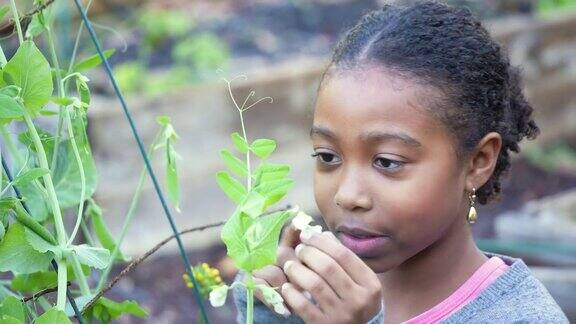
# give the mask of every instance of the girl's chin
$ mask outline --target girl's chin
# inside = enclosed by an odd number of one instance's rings
[[[403,262],[398,262],[392,255],[388,254],[377,257],[366,258],[364,257],[360,257],[364,262],[374,273],[379,274],[384,273],[399,266]]]

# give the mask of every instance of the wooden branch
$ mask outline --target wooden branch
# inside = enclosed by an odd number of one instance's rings
[[[141,256],[129,264],[103,289],[90,300],[83,309],[81,313],[84,315],[87,310],[101,297],[107,292],[112,289],[115,284],[128,274],[136,267],[170,241],[175,238],[175,235],[171,235],[157,244]],[[206,225],[198,227],[190,228],[179,232],[179,235],[181,235],[193,232],[200,231],[211,228],[222,226],[226,222],[224,221]]]
[[[128,274],[136,267],[170,241],[175,238],[175,235],[171,235],[157,244],[141,256],[129,264],[104,288],[93,297],[86,305],[83,309],[81,313],[84,315],[87,310],[92,307],[94,303],[114,286],[119,281]],[[179,232],[179,235],[181,235],[204,230],[206,229],[218,227],[223,225],[227,221],[221,221],[216,223],[190,228]],[[266,213],[265,215],[271,214],[276,212],[290,209],[292,207],[289,205],[285,206],[287,207]]]
[[[56,292],[58,289],[57,285],[56,287],[48,288],[42,290],[36,293],[35,293],[31,296],[26,297],[22,298],[22,302],[26,303],[27,302],[31,300],[35,300],[41,296],[52,292]],[[71,286],[71,282],[67,282],[67,286]]]
[[[24,32],[26,31],[27,27],[31,21],[33,15],[45,9],[55,1],[53,0],[48,0],[47,2],[33,9],[29,12],[24,15],[20,18],[20,23]],[[15,29],[15,25],[13,20],[7,20],[9,21],[3,24],[0,24],[0,38],[4,38],[9,37],[13,34]]]

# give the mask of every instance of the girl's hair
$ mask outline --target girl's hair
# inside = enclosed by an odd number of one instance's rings
[[[455,152],[460,161],[469,155],[479,140],[489,132],[498,132],[504,141],[492,176],[476,193],[479,203],[485,204],[501,191],[500,177],[510,168],[510,151],[519,152],[518,143],[525,137],[533,140],[540,131],[531,116],[533,110],[522,92],[520,72],[516,67],[512,67],[507,56],[498,44],[468,9],[451,7],[434,1],[419,1],[408,5],[384,5],[383,9],[366,13],[356,25],[349,30],[336,46],[331,61],[323,75],[320,87],[333,73],[375,65],[404,78],[420,83],[441,91],[440,98],[432,99],[428,106],[433,115],[440,119],[452,133],[456,143]]]

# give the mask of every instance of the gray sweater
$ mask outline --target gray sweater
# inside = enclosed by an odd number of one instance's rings
[[[522,260],[503,255],[484,252],[487,257],[498,256],[510,267],[477,297],[441,323],[569,323],[565,315],[540,281],[535,278]],[[254,323],[261,324],[275,324],[286,323],[291,324],[304,323],[299,317],[293,315],[286,319],[277,314],[255,299],[254,312]],[[245,289],[238,285],[234,290],[234,298],[238,313],[237,322],[241,324],[245,323],[246,303]],[[367,324],[382,323],[384,318],[383,310]]]

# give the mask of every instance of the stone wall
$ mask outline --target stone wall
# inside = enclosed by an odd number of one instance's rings
[[[175,214],[180,229],[226,219],[233,210],[233,206],[216,185],[214,173],[224,168],[218,153],[221,148],[230,147],[229,134],[240,129],[239,119],[230,99],[224,82],[217,82],[192,87],[154,99],[132,96],[128,101],[138,128],[147,144],[151,141],[157,128],[155,117],[159,115],[170,115],[181,138],[177,148],[183,158],[179,163],[182,187],[182,214]],[[536,118],[542,130],[539,142],[549,141],[561,136],[576,142],[576,13],[548,20],[520,17],[488,22],[489,29],[507,48],[514,63],[523,66],[526,82],[526,90],[536,110]],[[235,81],[233,91],[238,101],[242,102],[251,89],[256,91],[254,98],[269,96],[274,97],[274,104],[264,103],[250,110],[246,115],[249,138],[268,137],[278,140],[278,153],[274,156],[273,161],[291,164],[296,185],[285,202],[300,205],[312,213],[315,209],[312,188],[312,160],[309,156],[312,151],[308,138],[314,97],[319,77],[327,60],[296,60],[280,66],[267,66],[258,71],[246,71],[248,81]],[[142,169],[142,161],[117,100],[113,98],[95,98],[90,114],[90,135],[101,178],[97,196],[105,211],[105,216],[115,232],[119,231],[124,214],[128,208],[138,176]],[[148,181],[137,214],[125,245],[129,254],[141,253],[171,233],[157,198]],[[218,229],[193,235],[184,241],[191,250],[218,241]],[[161,179],[163,174],[161,160],[154,159]]]

